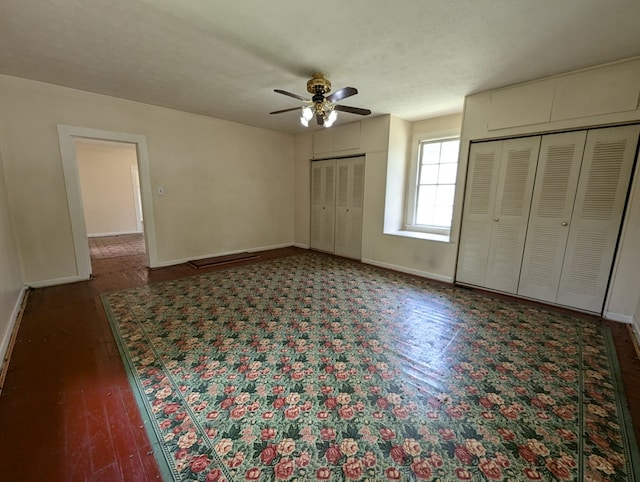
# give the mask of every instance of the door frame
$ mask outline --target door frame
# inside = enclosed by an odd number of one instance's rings
[[[140,177],[138,165],[131,165],[131,173],[132,185],[134,196],[134,204],[136,223],[136,228],[139,233],[144,233],[143,220],[144,216],[142,212],[141,197]]]
[[[141,135],[94,129],[58,124],[57,128],[69,211],[76,263],[77,274],[80,279],[89,279],[91,275],[91,263],[81,190],[75,144],[75,139],[84,138],[135,144],[137,153],[137,161],[139,173],[143,217],[145,221],[144,235],[147,260],[147,264],[151,269],[158,266],[150,171],[146,137]]]

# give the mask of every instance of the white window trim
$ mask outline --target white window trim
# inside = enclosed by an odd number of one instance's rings
[[[405,216],[403,226],[403,232],[408,233],[424,233],[426,239],[432,239],[442,241],[448,241],[450,236],[451,228],[439,228],[412,224],[407,221],[415,219],[415,215],[417,191],[417,179],[419,167],[419,148],[422,143],[437,142],[460,139],[460,135],[458,131],[440,135],[433,135],[417,134],[413,136],[410,167],[408,173]]]
[[[399,231],[388,232],[384,234],[402,237],[420,239],[439,242],[443,242],[447,243],[450,242],[450,235],[440,235],[431,233],[405,230],[401,230]]]

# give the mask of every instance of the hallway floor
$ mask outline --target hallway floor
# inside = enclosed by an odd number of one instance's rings
[[[145,242],[143,233],[131,234],[101,237],[92,237],[88,238],[91,258],[92,262],[95,260],[116,257],[141,255],[145,254]]]

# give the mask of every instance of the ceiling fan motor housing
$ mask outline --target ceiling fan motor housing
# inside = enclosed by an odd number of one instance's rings
[[[307,83],[307,91],[312,94],[314,94],[314,101],[316,101],[315,97],[319,95],[320,96],[327,94],[331,91],[331,82],[324,77],[324,74],[320,73],[315,73],[312,77]]]

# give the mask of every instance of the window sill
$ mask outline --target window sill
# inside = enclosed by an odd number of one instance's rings
[[[427,240],[432,241],[450,243],[450,235],[446,235],[429,233],[424,232],[401,230],[397,230],[399,231],[385,232],[384,234],[403,237],[419,239]]]

